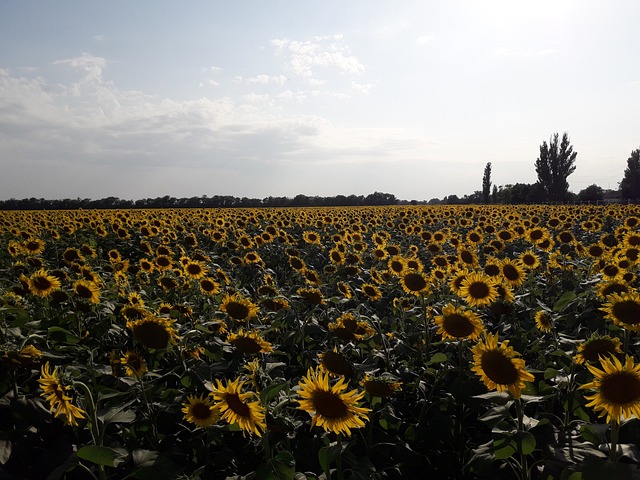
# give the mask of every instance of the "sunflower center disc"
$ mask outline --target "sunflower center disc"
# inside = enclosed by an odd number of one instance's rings
[[[254,339],[247,337],[239,337],[231,342],[234,346],[240,353],[247,354],[253,354],[257,353],[261,351],[261,347]]]
[[[225,397],[226,402],[231,410],[240,417],[247,418],[251,417],[251,411],[249,406],[239,398],[238,394],[226,394]]]
[[[631,403],[640,401],[640,377],[626,372],[617,372],[606,377],[601,384],[601,392],[604,399],[608,402],[615,405],[625,405]]]
[[[518,378],[518,371],[509,358],[500,352],[495,350],[494,350],[483,353],[481,361],[481,365],[482,369],[488,378],[497,384],[504,385],[514,384]]]
[[[348,413],[348,408],[340,397],[340,396],[334,393],[325,391],[314,391],[312,399],[314,407],[317,412],[324,417],[332,419],[339,419],[344,417]]]
[[[623,323],[633,325],[640,323],[640,304],[632,300],[626,300],[615,304],[612,309],[614,316],[618,319]]]
[[[476,299],[482,299],[488,297],[490,293],[490,288],[486,283],[482,282],[475,282],[469,285],[468,289],[470,296]]]
[[[449,315],[445,316],[443,327],[447,334],[457,338],[463,338],[472,334],[474,330],[474,326],[466,316],[461,314],[454,313]]]
[[[192,406],[192,413],[194,417],[200,420],[208,419],[211,415],[211,411],[210,407],[203,403],[197,403]]]

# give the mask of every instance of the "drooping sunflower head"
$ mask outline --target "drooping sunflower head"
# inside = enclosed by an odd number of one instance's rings
[[[622,327],[628,330],[635,331],[640,331],[640,294],[634,291],[629,292],[624,292],[620,294],[615,293],[608,296],[605,305],[599,309],[606,313],[605,318],[612,320],[614,324]]]
[[[92,303],[96,303],[96,304],[100,302],[100,287],[91,281],[83,280],[79,280],[74,283],[73,288],[76,295],[81,298],[88,300]]]
[[[177,336],[177,332],[173,326],[174,320],[163,317],[158,317],[148,314],[143,318],[138,320],[128,321],[126,325],[132,332],[135,339],[143,345],[149,348],[158,349],[165,349],[171,343],[175,343]]]
[[[500,392],[507,391],[515,398],[519,398],[526,382],[534,381],[534,376],[526,370],[524,359],[518,358],[519,354],[508,345],[508,340],[499,343],[497,334],[487,334],[484,339],[480,340],[472,349],[474,360],[473,371],[478,375],[489,390],[496,390]]]
[[[451,303],[442,309],[442,315],[435,317],[434,322],[439,328],[436,333],[440,335],[446,340],[476,340],[484,331],[484,326],[479,315],[472,311],[459,307],[454,307]]]
[[[574,356],[576,364],[584,364],[585,362],[594,363],[599,361],[600,356],[607,357],[622,353],[620,338],[605,336],[593,336],[579,344],[577,350],[575,357]]]
[[[193,424],[198,427],[206,428],[216,423],[220,418],[220,411],[214,404],[210,397],[201,395],[199,396],[189,396],[183,406],[182,410],[185,420]]]
[[[313,287],[307,288],[298,288],[297,293],[305,303],[312,305],[323,305],[327,303],[320,289]]]
[[[349,376],[353,374],[353,368],[347,358],[335,348],[334,349],[318,354],[320,361],[320,367],[326,372],[333,376]]]
[[[586,395],[585,399],[589,401],[585,406],[592,407],[599,417],[606,417],[607,422],[614,422],[619,423],[623,419],[640,416],[640,364],[635,364],[632,356],[627,355],[624,365],[617,357],[600,357],[600,369],[588,363],[587,368],[594,376],[593,381],[580,386],[580,389],[596,391],[591,395]]]
[[[272,344],[263,339],[258,331],[246,331],[240,328],[237,333],[229,333],[227,337],[227,342],[234,346],[238,352],[249,355],[251,354],[272,352],[273,350]]]
[[[382,298],[382,293],[380,289],[375,285],[371,283],[363,283],[361,287],[362,293],[369,299],[373,301],[378,300]]]
[[[347,391],[348,387],[343,376],[331,386],[328,374],[318,368],[309,370],[299,383],[299,409],[306,411],[312,415],[312,426],[322,427],[325,431],[350,436],[352,429],[364,427],[371,410],[357,405],[365,394],[356,390]]]
[[[390,396],[402,389],[402,384],[397,379],[386,376],[373,376],[369,374],[366,374],[364,379],[360,383],[364,388],[367,394],[373,397],[385,398]]]
[[[126,374],[133,377],[140,378],[148,371],[147,367],[146,362],[143,357],[139,354],[135,352],[131,351],[127,351],[124,355],[120,360],[121,364],[125,366]]]

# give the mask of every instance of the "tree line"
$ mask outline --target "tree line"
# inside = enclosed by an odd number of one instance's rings
[[[623,178],[619,183],[619,190],[608,192],[596,184],[592,184],[576,194],[569,191],[568,177],[575,171],[577,154],[570,142],[569,135],[565,132],[560,139],[559,133],[552,134],[548,143],[544,140],[540,147],[540,153],[534,165],[538,180],[532,184],[517,183],[500,186],[493,185],[491,180],[492,166],[491,161],[485,165],[482,181],[482,189],[460,198],[455,195],[446,196],[441,200],[436,198],[429,200],[430,204],[448,204],[487,203],[508,204],[537,203],[604,202],[606,193],[610,193],[611,201],[626,202],[640,202],[640,148],[632,151],[627,163]]]
[[[393,194],[377,192],[365,196],[361,195],[339,195],[330,197],[298,195],[292,198],[283,196],[275,197],[271,196],[261,199],[255,198],[215,195],[211,197],[205,195],[186,198],[178,198],[166,195],[162,197],[133,200],[121,199],[117,197],[110,197],[93,200],[86,198],[51,200],[40,198],[12,199],[0,201],[0,210],[60,210],[89,209],[132,209],[179,208],[231,208],[333,206],[359,206],[392,205],[400,203],[407,203],[396,198]]]
[[[539,180],[532,184],[519,183],[497,186],[491,181],[492,165],[489,161],[485,167],[482,180],[482,189],[461,198],[453,194],[440,199],[434,198],[428,201],[406,200],[397,199],[394,194],[376,192],[366,195],[308,196],[301,193],[292,198],[286,196],[255,198],[215,195],[210,198],[206,195],[181,198],[169,196],[131,200],[109,197],[95,200],[84,198],[53,200],[34,198],[0,200],[0,210],[122,209],[127,208],[223,208],[281,207],[348,206],[364,206],[410,204],[501,204],[591,202],[603,202],[606,191],[594,183],[576,194],[569,191],[568,177],[575,171],[577,154],[570,142],[569,136],[566,132],[561,136],[557,133],[552,134],[548,143],[544,140],[539,149],[539,155],[534,165]],[[632,151],[617,192],[613,192],[613,200],[623,202],[640,202],[640,148]]]

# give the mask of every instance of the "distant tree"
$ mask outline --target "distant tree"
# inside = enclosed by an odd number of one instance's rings
[[[566,200],[568,196],[568,184],[567,179],[575,170],[575,160],[578,153],[573,151],[573,147],[570,143],[568,134],[564,132],[559,145],[559,133],[553,134],[548,145],[545,140],[540,147],[540,155],[535,163],[535,167],[538,178],[538,182],[544,187],[546,194],[548,200],[561,202]]]
[[[640,199],[640,148],[631,152],[631,156],[627,159],[627,167],[625,170],[623,179],[619,184],[622,196],[625,200],[636,200]]]
[[[498,186],[494,184],[491,196],[491,202],[493,203],[497,203],[498,201],[498,195],[499,191],[498,190]]]
[[[593,184],[578,192],[578,200],[585,202],[602,202],[604,198],[604,192],[602,188],[595,184]]]
[[[484,172],[482,186],[482,197],[485,204],[490,202],[491,184],[491,168],[492,170],[491,162],[488,162],[485,167]]]

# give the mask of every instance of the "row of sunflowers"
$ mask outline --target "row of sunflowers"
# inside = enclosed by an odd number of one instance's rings
[[[0,471],[9,478],[92,479],[121,478],[255,478],[259,479],[402,478],[602,478],[603,474],[636,477],[640,460],[640,365],[637,361],[640,299],[637,289],[640,248],[640,208],[633,205],[599,206],[408,206],[331,208],[27,211],[0,211],[0,432]]]

